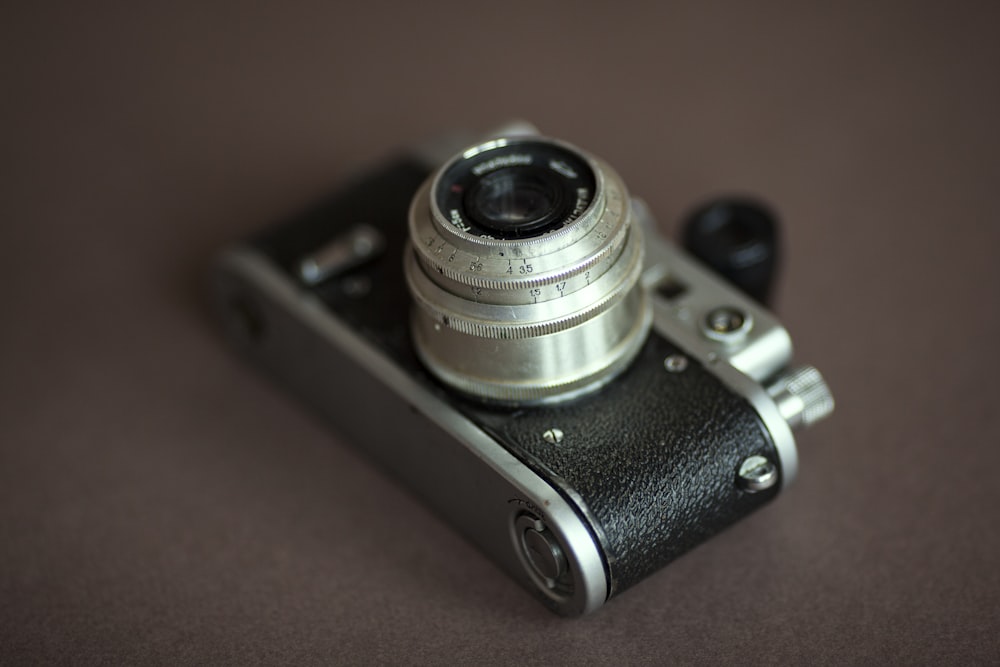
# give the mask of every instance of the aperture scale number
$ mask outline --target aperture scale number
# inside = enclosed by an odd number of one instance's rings
[[[437,256],[442,258],[444,264],[456,265],[456,258],[461,258],[461,263],[456,266],[454,275],[462,274],[483,275],[487,273],[486,262],[506,261],[506,268],[501,271],[515,282],[519,279],[531,280],[529,278],[543,274],[538,265],[538,258],[513,258],[503,257],[503,253],[496,257],[486,257],[462,253],[458,248],[437,236],[425,237],[426,246]],[[524,303],[535,304],[563,297],[587,286],[598,276],[602,274],[602,267],[611,261],[611,256],[585,271],[549,282],[530,284],[520,289],[502,290],[506,295],[500,302],[511,304]],[[483,302],[484,291],[494,293],[492,288],[488,289],[481,285],[466,285],[473,300],[477,302]],[[444,273],[444,266],[437,266],[437,273]],[[488,296],[486,302],[494,302]]]
[[[520,275],[528,275],[533,273],[534,269],[533,265],[528,263],[527,258],[522,258],[521,264],[515,265],[512,260],[508,259],[508,266],[505,272],[509,275],[519,274]]]

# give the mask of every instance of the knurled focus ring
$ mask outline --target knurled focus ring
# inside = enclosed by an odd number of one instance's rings
[[[567,329],[589,320],[617,303],[637,282],[642,269],[644,251],[639,234],[633,234],[613,267],[585,289],[569,295],[565,306],[555,313],[551,308],[543,311],[547,317],[540,321],[524,321],[530,317],[538,318],[539,311],[537,304],[526,304],[519,306],[473,303],[445,291],[414,265],[417,260],[413,252],[407,253],[407,268],[405,272],[409,289],[417,305],[425,310],[431,318],[443,326],[474,336],[498,339],[522,339],[546,335]]]
[[[519,291],[563,281],[575,275],[579,275],[614,257],[627,233],[627,226],[623,225],[617,231],[612,239],[594,254],[578,264],[552,273],[523,278],[488,278],[480,274],[451,268],[448,263],[432,260],[423,252],[418,253],[420,261],[426,272],[434,272],[456,283],[469,287],[476,287],[486,290],[501,292]],[[521,270],[528,260],[524,258],[511,258],[507,263],[512,272]]]

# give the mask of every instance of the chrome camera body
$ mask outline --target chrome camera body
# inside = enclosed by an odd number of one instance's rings
[[[524,123],[509,126],[455,153],[462,144],[448,138],[422,146],[358,179],[316,206],[221,252],[213,269],[211,290],[216,311],[236,348],[332,421],[334,428],[407,485],[551,609],[566,616],[588,613],[700,542],[764,504],[794,479],[798,463],[793,431],[831,413],[833,401],[817,370],[793,366],[790,336],[770,312],[658,234],[650,213],[606,163],[571,145],[543,137]]]

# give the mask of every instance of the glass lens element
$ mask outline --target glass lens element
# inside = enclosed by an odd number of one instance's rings
[[[470,193],[466,201],[466,210],[469,216],[485,228],[497,231],[504,235],[519,236],[532,231],[548,222],[550,217],[561,208],[561,185],[553,176],[553,172],[529,167],[512,167],[496,171],[484,177]]]

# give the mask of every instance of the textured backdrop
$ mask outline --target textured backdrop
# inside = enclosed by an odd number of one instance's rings
[[[1000,48],[997,3],[838,3],[835,9],[804,8],[802,3],[345,3],[289,1],[272,6],[244,2],[23,3],[0,13],[0,663],[575,663],[998,662],[1000,585],[1000,286],[996,258],[1000,241]],[[784,215],[788,254],[777,306],[803,360],[822,368],[839,399],[836,416],[800,437],[800,480],[773,504],[677,561],[587,619],[554,618],[459,537],[306,412],[229,353],[206,315],[203,274],[213,250],[305,205],[364,163],[373,163],[401,144],[453,127],[481,128],[520,116],[607,159],[650,204],[668,233],[690,206],[717,192],[750,192],[770,200]]]

